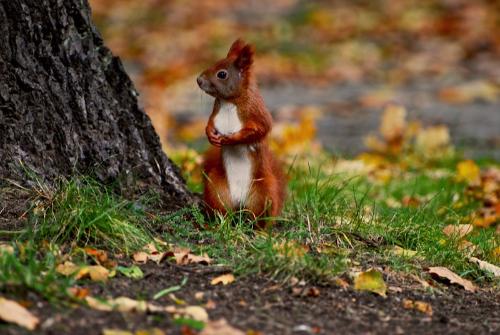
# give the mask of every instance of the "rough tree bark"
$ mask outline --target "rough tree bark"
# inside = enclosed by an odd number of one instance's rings
[[[137,180],[141,185],[157,186],[170,202],[184,203],[192,201],[192,197],[175,167],[162,151],[159,139],[149,119],[137,103],[137,92],[123,68],[121,61],[109,51],[92,22],[90,9],[87,0],[0,0],[0,179],[26,179],[19,165],[24,165],[49,182],[60,176],[69,176],[75,173],[91,174],[103,181],[111,181],[120,178]]]

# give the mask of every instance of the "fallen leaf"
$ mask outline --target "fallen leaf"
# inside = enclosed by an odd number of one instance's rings
[[[385,108],[384,112],[382,116],[379,132],[387,142],[392,142],[400,140],[402,138],[407,125],[406,120],[406,115],[407,113],[405,108],[399,105],[391,104]]]
[[[381,272],[374,269],[367,270],[369,271],[359,273],[356,277],[354,281],[354,289],[362,291],[369,291],[380,295],[384,297],[386,296],[386,292],[387,288],[385,283]]]
[[[129,267],[118,266],[117,269],[117,271],[121,273],[125,276],[134,279],[140,279],[144,277],[144,273],[142,271],[138,266],[134,265],[133,265]]]
[[[391,250],[394,255],[405,257],[409,257],[409,258],[413,257],[417,255],[417,251],[406,249],[403,248],[399,246],[395,245]]]
[[[444,101],[449,103],[458,104],[463,104],[472,102],[476,100],[482,100],[492,102],[496,102],[499,92],[498,88],[492,83],[485,81],[478,80],[457,86],[445,88],[439,92],[439,98]]]
[[[212,259],[207,256],[209,255],[205,254],[200,256],[192,254],[189,249],[185,248],[178,248],[173,251],[173,255],[176,261],[176,264],[181,265],[186,265],[194,263],[207,265],[211,263]]]
[[[464,237],[468,234],[473,231],[473,225],[469,224],[460,224],[456,225],[448,225],[444,227],[443,232],[446,236],[450,236],[454,237],[459,238],[459,239]]]
[[[345,289],[349,287],[349,283],[341,278],[336,278],[334,282],[335,282],[336,285],[344,289]]]
[[[110,311],[117,310],[121,312],[131,312],[138,311],[136,312],[156,311],[160,311],[162,308],[148,303],[144,301],[140,301],[136,300],[126,297],[119,297],[115,299],[110,299],[106,300],[94,298],[94,297],[89,296],[85,299],[89,307],[97,310],[104,311]]]
[[[104,329],[102,333],[102,335],[134,335],[132,332],[123,330],[115,329]]]
[[[426,281],[415,275],[410,275],[413,279],[419,283],[425,288],[431,287],[430,286],[430,284]]]
[[[244,335],[246,334],[242,331],[229,325],[225,319],[218,319],[220,320],[212,321],[208,321],[200,335]]]
[[[467,291],[474,292],[476,289],[472,282],[468,280],[462,278],[450,270],[444,267],[430,267],[427,271],[431,274],[437,275],[439,277],[447,279],[453,284],[457,284],[461,286]]]
[[[207,322],[209,319],[208,314],[204,308],[199,306],[175,307],[177,306],[168,306],[164,308],[166,312],[180,316],[190,318],[199,321],[203,322]]]
[[[432,157],[436,157],[436,155],[442,155],[444,149],[448,147],[450,143],[450,138],[449,129],[445,126],[433,126],[421,130],[417,135],[415,141],[415,147],[417,151],[425,157],[429,158]]]
[[[211,310],[215,309],[216,307],[216,303],[211,299],[209,299],[205,305],[205,308]]]
[[[216,285],[221,284],[226,285],[231,283],[234,282],[235,278],[233,274],[229,273],[230,274],[225,274],[217,277],[211,280],[211,285]]]
[[[488,262],[481,260],[475,257],[469,257],[469,260],[474,263],[478,265],[480,269],[490,272],[496,277],[500,277],[500,267],[497,266]]]
[[[470,184],[475,184],[479,183],[480,179],[480,169],[474,161],[470,160],[466,160],[458,163],[457,166],[457,173],[456,177],[458,181],[464,181]]]
[[[165,332],[158,328],[151,328],[153,329],[143,330],[137,330],[134,335],[166,335]]]
[[[71,287],[69,288],[68,289],[68,293],[72,296],[78,299],[82,299],[86,298],[89,294],[89,290],[88,288],[76,287]]]
[[[56,267],[56,271],[61,274],[65,276],[74,276],[75,279],[80,279],[88,275],[89,271],[87,266],[80,266],[73,263],[69,261],[65,261],[64,263],[60,264]]]
[[[318,297],[320,294],[320,290],[316,287],[312,286],[304,290],[303,295],[309,297]]]
[[[11,244],[5,243],[1,242],[3,243],[0,243],[0,254],[4,253],[3,252],[11,254],[15,253],[14,252],[14,248]]]
[[[0,297],[0,319],[10,323],[14,323],[20,326],[30,330],[34,330],[37,326],[40,320],[25,308],[19,304],[17,302]]]
[[[147,253],[143,251],[139,251],[139,252],[134,253],[132,257],[135,262],[143,264],[147,262],[148,260],[148,255]]]
[[[110,276],[110,271],[106,268],[100,265],[95,265],[91,266],[88,266],[88,273],[92,281],[102,282],[106,282],[107,281],[109,276]]]
[[[431,305],[425,302],[421,301],[413,301],[408,299],[404,299],[403,302],[403,307],[406,309],[414,309],[426,314],[430,316],[432,316],[433,312],[432,307]]]

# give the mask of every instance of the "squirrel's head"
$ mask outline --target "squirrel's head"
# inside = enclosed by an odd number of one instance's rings
[[[207,69],[197,78],[197,82],[200,88],[208,94],[217,98],[226,99],[233,99],[238,97],[247,89],[251,79],[251,67],[253,62],[254,52],[254,47],[246,43],[239,38],[232,45],[226,57]]]

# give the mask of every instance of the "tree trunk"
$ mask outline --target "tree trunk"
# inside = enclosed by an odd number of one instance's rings
[[[184,204],[193,200],[176,168],[163,152],[158,138],[147,115],[138,106],[136,90],[125,72],[120,59],[111,54],[91,20],[91,14],[87,0],[0,0],[0,180],[11,179],[22,181],[26,178],[25,171],[30,170],[50,183],[60,176],[70,176],[76,174],[90,174],[104,182],[118,180],[133,180],[146,187],[157,187],[168,200],[166,205]]]

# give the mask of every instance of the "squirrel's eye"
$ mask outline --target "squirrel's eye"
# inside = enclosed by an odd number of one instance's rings
[[[223,80],[226,79],[228,74],[226,70],[221,70],[219,71],[218,71],[216,75],[217,77],[218,78]]]

